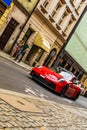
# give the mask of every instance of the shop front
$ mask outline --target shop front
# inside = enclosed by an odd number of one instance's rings
[[[38,34],[35,38],[33,42],[32,48],[31,49],[26,59],[29,63],[30,65],[34,66],[41,65],[45,59],[44,59],[46,54],[48,54],[49,53],[51,48],[49,42],[40,34]]]

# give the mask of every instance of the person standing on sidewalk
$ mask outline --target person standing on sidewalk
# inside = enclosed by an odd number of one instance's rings
[[[19,43],[15,44],[15,45],[12,50],[10,56],[11,57],[16,56],[16,55],[22,48],[24,44],[24,40],[21,40]]]
[[[22,59],[24,55],[29,47],[29,46],[26,42],[23,47],[17,54],[15,58],[16,61],[17,59],[17,62],[20,62]]]

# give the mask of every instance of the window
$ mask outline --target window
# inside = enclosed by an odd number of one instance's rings
[[[48,6],[49,2],[50,1],[46,0],[43,5],[45,8]]]
[[[56,13],[55,9],[54,11],[53,11],[51,16],[54,17]]]
[[[62,23],[62,19],[61,17],[58,24],[60,25]]]
[[[71,31],[74,25],[75,20],[73,16],[71,14],[71,18],[65,30],[65,31],[68,35]]]
[[[83,75],[84,74],[79,74],[78,79],[78,80],[82,80],[81,79]]]
[[[65,11],[62,17],[63,20],[67,15],[68,15],[66,11]]]
[[[71,20],[69,22],[67,27],[70,27],[74,22],[71,18]]]
[[[55,9],[58,10],[61,6],[61,4],[59,3],[57,4]]]
[[[51,1],[49,0],[45,0],[45,2],[40,6],[41,8],[41,10],[44,14],[48,12],[49,11],[47,11],[50,5]]]
[[[29,28],[25,34],[23,38],[25,42],[27,41],[29,37],[33,32],[30,28]]]
[[[70,69],[71,65],[69,64],[66,65],[68,66],[64,67],[68,70]]]
[[[37,63],[39,61],[42,56],[44,52],[44,50],[43,49],[39,49],[38,55],[36,59]]]
[[[78,70],[75,75],[77,77],[79,74]]]
[[[5,11],[6,10],[6,6],[0,1],[0,19],[1,17]]]
[[[75,71],[74,67],[72,70],[72,73],[76,72]]]
[[[59,24],[60,26],[63,21],[64,23],[64,20],[68,15],[67,11],[65,11],[61,17],[59,21]]]
[[[54,16],[58,15],[58,11],[62,5],[58,2],[56,6],[51,15],[52,17],[56,17]]]

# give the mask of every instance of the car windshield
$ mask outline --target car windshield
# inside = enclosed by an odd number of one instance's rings
[[[73,73],[69,71],[64,68],[63,68],[60,66],[55,66],[51,68],[51,69],[57,73],[58,73],[64,77],[67,81],[69,81],[74,77]]]
[[[72,74],[67,72],[61,71],[59,74],[63,76],[67,81],[70,81],[72,79],[73,75]]]

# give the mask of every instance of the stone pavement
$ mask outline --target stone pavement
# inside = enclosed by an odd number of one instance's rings
[[[27,95],[1,89],[0,90],[0,130],[87,130],[87,109],[83,108],[73,107],[66,105],[64,105],[43,99],[32,96]],[[14,62],[13,60],[8,57],[10,56],[2,52],[0,52],[0,56],[4,56],[2,57],[9,59],[7,60],[12,60],[12,62]],[[17,64],[24,68],[31,69],[31,67],[21,62],[19,65],[19,63]]]
[[[14,92],[1,89],[0,90],[0,130],[87,130],[87,109],[80,108],[64,105],[50,101],[46,101],[45,99],[37,98],[33,96],[30,96]]]

